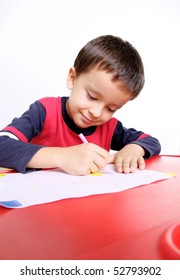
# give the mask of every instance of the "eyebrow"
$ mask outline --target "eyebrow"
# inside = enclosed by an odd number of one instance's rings
[[[90,85],[89,88],[91,92],[92,90],[92,92],[101,96],[103,95],[97,90]]]

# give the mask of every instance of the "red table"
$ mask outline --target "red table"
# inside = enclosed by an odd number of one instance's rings
[[[155,170],[168,172],[172,171],[177,173],[176,177],[118,193],[91,196],[83,198],[67,199],[52,203],[19,209],[7,209],[0,206],[0,258],[5,260],[12,259],[21,260],[26,259],[41,260],[65,260],[92,259],[96,260],[115,259],[133,260],[140,259],[151,260],[172,258],[163,251],[161,244],[161,237],[163,233],[167,228],[175,223],[180,223],[180,157],[170,156],[156,156],[151,159],[146,161],[146,168]]]

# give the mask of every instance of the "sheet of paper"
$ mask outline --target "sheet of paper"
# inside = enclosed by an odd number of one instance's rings
[[[16,208],[25,207],[33,205],[51,202],[63,199],[88,196],[91,195],[119,192],[142,185],[149,184],[155,181],[167,179],[174,176],[176,174],[170,174],[149,170],[138,170],[134,173],[128,174],[121,174],[114,171],[114,166],[110,163],[108,166],[99,172],[84,176],[75,176],[64,173],[56,169],[51,170],[37,171],[25,174],[15,173],[5,174],[1,174],[0,179],[0,205],[10,208]]]

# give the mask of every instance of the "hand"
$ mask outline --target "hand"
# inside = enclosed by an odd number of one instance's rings
[[[64,171],[70,174],[77,175],[86,175],[91,173],[92,172],[96,172],[100,169],[106,166],[109,162],[109,154],[107,151],[100,147],[94,144],[90,143],[84,143],[82,144],[65,148],[64,147],[61,151],[60,160],[61,158],[60,166]]]
[[[110,162],[108,163],[114,163],[115,167],[115,170],[120,173],[132,173],[136,171],[138,169],[136,168],[143,169],[145,168],[145,162],[143,157],[145,153],[144,149],[140,146],[136,144],[128,144],[122,149],[114,154],[110,156]]]
[[[44,147],[39,150],[32,158],[28,163],[26,167],[33,168],[53,168],[57,167],[67,173],[74,175],[86,175],[92,172],[96,172],[100,169],[104,167],[109,163],[110,159],[109,154],[106,150],[102,148],[97,145],[90,143],[83,143],[83,144],[67,147]]]

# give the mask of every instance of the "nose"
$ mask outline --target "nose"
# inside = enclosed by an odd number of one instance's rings
[[[103,107],[99,105],[95,104],[90,108],[89,109],[89,114],[91,118],[96,119],[94,118],[99,118],[102,114],[103,110]]]

